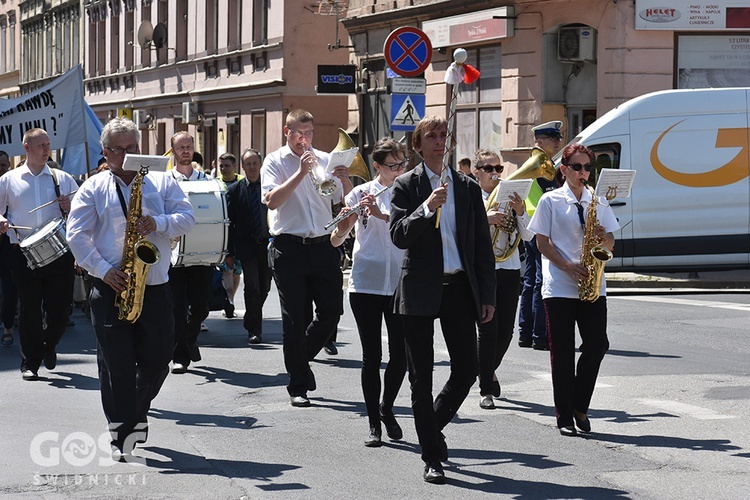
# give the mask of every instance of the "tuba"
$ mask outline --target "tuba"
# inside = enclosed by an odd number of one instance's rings
[[[516,180],[542,177],[550,181],[554,179],[555,170],[554,165],[545,152],[540,147],[533,147],[530,158],[518,169],[507,176],[506,180]],[[511,235],[516,231],[517,223],[510,205],[506,203],[505,210],[507,223],[502,226],[495,226],[492,233],[492,243],[496,262],[502,262],[508,259],[516,250],[520,242],[520,234],[516,232],[515,238],[507,242],[505,246],[498,248],[497,244],[501,232]],[[500,183],[488,197],[486,204],[486,211],[494,209],[498,206],[497,199]]]
[[[115,305],[119,309],[118,318],[133,324],[139,317],[142,311],[147,274],[150,266],[160,262],[160,253],[157,247],[143,236],[137,235],[136,224],[142,215],[142,185],[143,179],[148,172],[148,167],[141,167],[132,184],[126,223],[126,231],[120,268],[127,276],[126,288],[115,297]]]
[[[612,252],[601,244],[600,238],[595,233],[595,229],[598,225],[597,210],[598,201],[594,191],[591,187],[586,186],[591,195],[592,199],[587,210],[584,229],[584,233],[580,263],[588,270],[588,277],[579,279],[578,284],[579,296],[580,300],[587,302],[594,302],[599,298],[602,278],[605,265],[613,256]]]
[[[349,176],[359,177],[366,182],[370,181],[372,178],[369,168],[361,154],[358,151],[352,163],[349,167]],[[333,151],[342,151],[356,147],[356,146],[350,136],[342,129],[338,127],[338,142]]]

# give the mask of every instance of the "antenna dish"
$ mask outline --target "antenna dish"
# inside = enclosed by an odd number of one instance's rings
[[[138,28],[137,35],[137,39],[139,46],[143,48],[147,48],[150,46],[153,39],[153,35],[154,29],[151,22],[149,20],[145,20],[140,23]]]
[[[163,23],[157,23],[153,30],[153,44],[156,49],[160,49],[167,46],[167,26]]]

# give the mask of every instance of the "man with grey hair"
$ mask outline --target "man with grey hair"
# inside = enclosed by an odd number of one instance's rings
[[[102,403],[110,427],[113,460],[127,460],[135,444],[145,442],[148,430],[147,417],[151,402],[158,393],[167,375],[174,345],[174,317],[164,312],[172,310],[172,296],[168,281],[170,241],[190,231],[195,225],[193,209],[184,193],[171,175],[161,172],[150,172],[142,178],[141,216],[136,225],[137,234],[154,244],[161,254],[160,260],[148,269],[141,315],[132,323],[119,319],[114,297],[126,288],[128,277],[121,269],[131,197],[137,172],[122,169],[126,153],[138,154],[140,135],[136,125],[130,120],[115,117],[104,128],[100,137],[109,169],[91,177],[80,187],[73,201],[67,227],[67,240],[78,264],[93,277],[93,286],[90,298],[92,323],[97,337],[97,353]]]

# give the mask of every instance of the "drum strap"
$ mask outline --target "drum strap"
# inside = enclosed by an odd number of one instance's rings
[[[56,173],[54,168],[50,168],[50,172],[52,176],[53,180],[56,196],[58,199],[61,195],[59,184]],[[63,218],[64,219],[66,218],[67,214],[63,211],[62,207],[60,207],[60,211]]]

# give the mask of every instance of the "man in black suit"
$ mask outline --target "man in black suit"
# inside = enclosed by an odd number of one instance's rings
[[[262,343],[262,309],[270,289],[272,275],[268,266],[268,241],[269,237],[267,217],[267,207],[261,201],[260,171],[262,160],[259,152],[249,148],[244,151],[241,158],[245,178],[231,185],[227,194],[227,207],[230,224],[228,233],[228,254],[224,262],[232,269],[237,261],[241,262],[244,273],[244,298],[246,310],[242,324],[248,333],[248,343],[257,344]]]
[[[443,173],[443,157],[447,134],[447,123],[443,117],[429,116],[419,122],[413,136],[413,147],[425,160],[410,172],[397,178],[393,188],[390,227],[391,238],[396,246],[407,250],[394,299],[394,311],[403,317],[415,425],[425,464],[423,477],[426,482],[441,483],[445,480],[441,462],[447,460],[447,447],[441,431],[450,422],[467,395],[477,376],[477,358],[476,321],[487,322],[493,317],[495,306],[494,259],[489,228],[479,185],[462,173],[449,168]],[[450,378],[433,402],[432,375],[434,361],[433,340],[435,317],[439,319],[450,357]],[[438,207],[441,211],[438,229],[435,224]]]

